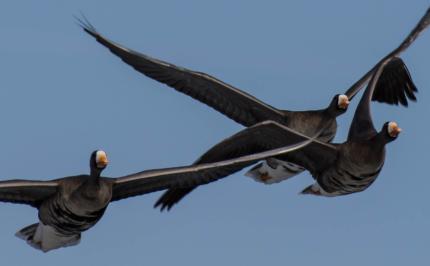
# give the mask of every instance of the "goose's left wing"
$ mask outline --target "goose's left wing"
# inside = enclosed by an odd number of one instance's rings
[[[416,102],[416,96],[414,95],[418,90],[413,82],[407,67],[401,58],[393,58],[384,68],[382,73],[376,85],[375,89],[373,93],[372,100],[388,104],[408,106],[408,99]]]
[[[401,104],[407,107],[407,101],[406,97],[415,102],[416,98],[413,94],[417,91],[412,81],[407,68],[403,61],[400,59],[394,59],[384,70],[381,77],[380,82],[376,88],[373,100],[390,104]],[[397,57],[411,45],[418,37],[430,24],[430,8],[429,8],[418,23],[397,48],[392,51],[382,59],[359,80],[348,89],[345,93],[348,97],[351,100],[370,79],[381,63],[385,61],[389,58]]]

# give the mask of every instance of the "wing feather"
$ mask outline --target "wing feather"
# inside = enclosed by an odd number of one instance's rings
[[[313,138],[307,137],[297,133],[300,137],[293,138],[297,134],[283,128],[286,132],[290,132],[293,140],[299,139],[299,141],[294,143],[290,142],[288,145],[284,145],[280,148],[270,149],[270,145],[262,145],[258,153],[250,154],[246,154],[238,153],[239,157],[234,158],[213,163],[203,163],[186,167],[182,167],[145,171],[116,179],[113,186],[113,201],[133,196],[145,194],[150,192],[172,188],[189,188],[194,186],[206,184],[220,179],[240,170],[245,167],[266,158],[284,155],[297,150],[306,148],[307,145],[319,146],[323,146],[331,152],[336,154],[336,149],[334,146],[314,140],[320,132]],[[244,130],[252,133],[249,135],[262,134],[271,135],[270,130],[266,132],[261,128],[278,127],[285,127],[275,122],[267,121]],[[222,148],[222,145],[215,147],[215,150]],[[279,128],[278,131],[274,133],[279,135]],[[246,134],[242,132],[246,139]],[[229,140],[234,142],[234,138]]]
[[[376,86],[375,91],[378,95],[373,98],[373,100],[390,104],[401,104],[407,107],[407,102],[403,101],[402,95],[406,94],[408,98],[414,101],[417,99],[413,93],[417,91],[406,66],[401,59],[397,59],[401,61],[391,61],[393,68],[389,67],[383,70],[386,72],[382,74],[382,79],[381,84],[385,83],[384,74],[387,77],[392,77],[396,75],[401,78],[397,79],[395,83],[392,84],[395,89],[392,96],[387,94],[391,93],[390,86]],[[381,63],[385,61],[389,58],[397,57],[411,45],[418,37],[430,24],[430,7],[417,24],[400,45],[383,58],[359,80],[350,87],[345,93],[348,97],[351,100],[370,79]]]
[[[87,21],[78,20],[85,32],[92,36],[101,44],[106,47],[125,62],[139,72],[151,78],[167,85],[213,108],[239,123],[246,126],[250,126],[265,120],[275,120],[280,121],[284,119],[283,112],[232,86],[205,73],[194,71],[162,61],[124,47],[107,39],[97,32],[95,28]]]
[[[58,185],[58,182],[52,181],[41,181],[19,180],[9,180],[5,181],[0,181],[0,201],[13,203],[26,204],[37,207],[40,202],[47,198],[56,193]]]
[[[278,148],[305,140],[306,137],[295,132],[291,133],[287,127],[278,123],[271,121],[265,121],[243,130],[215,145],[199,158],[194,164],[210,163],[238,157]],[[165,209],[169,210],[187,195],[199,186],[198,185],[186,187],[173,187],[164,192],[156,202],[154,207],[160,207],[161,211]],[[316,165],[310,162],[315,161],[320,162],[318,167],[324,167],[327,165],[323,162],[331,163],[333,156],[319,156],[322,158],[316,158],[309,160],[304,154],[304,149],[311,149],[312,145],[311,143],[299,151],[295,151],[290,154],[285,155],[283,159],[288,159],[297,162],[301,165],[307,165],[312,172],[316,171]],[[242,166],[245,167],[252,165],[254,161]],[[235,172],[241,170],[242,168],[230,169]],[[332,146],[329,146],[328,150],[332,150]],[[210,181],[212,182],[218,180],[218,178]],[[229,175],[234,173],[230,171]],[[319,155],[318,152],[314,157]]]

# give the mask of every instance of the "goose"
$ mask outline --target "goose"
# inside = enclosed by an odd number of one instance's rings
[[[387,58],[396,56],[408,48],[417,37],[429,25],[430,10],[429,8],[420,21],[400,45],[385,57],[347,90],[344,94],[337,95],[333,98],[328,107],[320,110],[298,111],[279,110],[261,101],[249,94],[204,73],[194,71],[159,60],[120,45],[102,36],[86,18],[76,19],[85,32],[89,34],[125,62],[141,73],[167,85],[211,107],[237,122],[247,127],[258,124],[263,121],[275,121],[304,134],[311,135],[316,132],[321,122],[328,125],[318,140],[325,142],[331,142],[335,136],[337,127],[336,117],[344,113],[349,103],[359,91],[368,81],[381,61]],[[399,58],[395,57],[385,68],[376,86],[373,100],[390,104],[408,106],[408,99],[415,101],[416,98],[414,94],[417,90],[403,61]],[[304,171],[303,167],[293,163],[269,157],[266,161],[252,168],[246,175],[251,177],[255,180],[267,184],[276,183],[294,176]],[[195,188],[194,187],[169,189],[160,199],[156,205],[162,208],[169,208]],[[199,160],[195,163],[209,162]]]
[[[124,199],[174,187],[189,186],[202,183],[227,176],[231,172],[236,171],[251,163],[255,163],[263,158],[269,157],[302,147],[311,141],[305,141],[255,155],[253,154],[214,163],[159,169],[148,170],[116,178],[110,178],[101,176],[102,171],[106,168],[109,162],[106,153],[102,150],[93,151],[90,158],[90,174],[65,177],[46,181],[17,179],[0,181],[0,202],[23,204],[36,208],[38,212],[39,221],[23,228],[17,232],[16,236],[24,240],[31,246],[41,251],[46,252],[63,247],[73,246],[79,244],[81,239],[81,233],[91,228],[101,219],[110,203]]]
[[[383,61],[372,77],[356,109],[346,141],[339,144],[326,143],[316,140],[298,150],[285,154],[283,159],[302,165],[315,178],[315,183],[305,188],[301,193],[328,197],[344,195],[363,191],[373,183],[383,168],[386,153],[385,146],[396,139],[402,130],[395,121],[386,122],[378,133],[375,128],[371,116],[370,105],[375,87],[384,66],[392,59],[388,58]],[[257,127],[246,129],[227,140],[225,143],[221,143],[213,148],[227,147],[230,143],[229,152],[236,151],[238,156],[247,153],[246,149],[259,150],[269,149],[281,145],[287,145],[290,141],[299,142],[310,138],[302,134],[292,131],[281,124],[273,121],[265,121]],[[257,137],[256,134],[265,134]]]
[[[251,153],[257,156],[260,152],[307,141],[311,142],[303,147],[273,157],[301,165],[312,174],[315,180],[313,184],[303,189],[302,194],[331,197],[360,192],[365,190],[375,181],[382,169],[385,161],[385,146],[396,139],[402,130],[395,121],[385,122],[381,130],[377,132],[372,121],[370,110],[370,105],[377,81],[385,65],[392,59],[388,58],[381,62],[380,66],[372,77],[356,109],[350,128],[347,140],[343,143],[335,144],[320,141],[314,137],[313,139],[282,124],[275,121],[264,121],[241,131],[215,146],[201,157],[213,157],[222,152],[222,157],[240,157]],[[202,185],[217,180],[206,180]],[[320,131],[324,131],[325,126],[321,125]],[[248,165],[254,162],[249,160]]]

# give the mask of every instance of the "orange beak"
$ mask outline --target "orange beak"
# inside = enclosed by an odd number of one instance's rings
[[[108,164],[109,162],[105,154],[102,155],[97,158],[98,159],[96,163],[98,168],[105,168]]]
[[[397,136],[399,134],[401,134],[399,133],[403,130],[399,127],[395,127],[394,131],[392,132]]]
[[[400,133],[403,130],[395,123],[393,123],[393,124],[389,131],[389,135],[392,137],[397,137]]]
[[[339,102],[338,107],[339,105],[339,108],[343,109],[347,109],[348,105],[349,107],[350,102],[346,97],[342,97]]]

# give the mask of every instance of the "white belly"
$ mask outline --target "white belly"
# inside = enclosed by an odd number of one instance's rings
[[[250,177],[256,181],[261,183],[268,184],[272,184],[281,182],[299,174],[305,170],[304,168],[298,165],[291,163],[279,160],[272,158],[268,159],[268,160],[261,163],[254,167],[245,174],[246,176]]]

